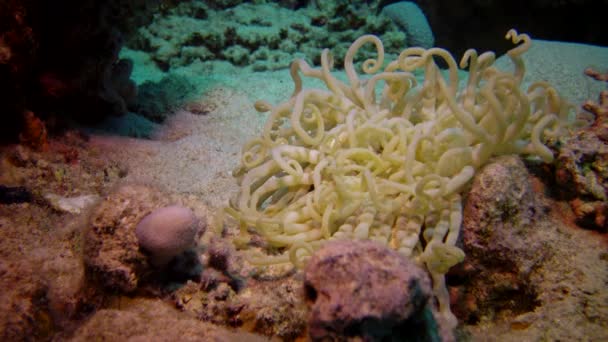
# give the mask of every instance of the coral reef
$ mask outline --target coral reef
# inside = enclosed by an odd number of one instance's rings
[[[572,109],[547,82],[535,82],[525,91],[523,53],[529,49],[529,37],[510,31],[508,61],[515,71],[494,63],[495,54],[467,51],[459,64],[443,48],[391,50],[414,36],[397,30],[379,14],[388,1],[244,1],[240,0],[164,1],[155,17],[168,26],[152,24],[141,31],[158,29],[147,42],[134,28],[159,1],[49,2],[9,0],[0,2],[0,97],[3,125],[20,145],[0,146],[0,341],[42,340],[225,341],[356,339],[445,340],[483,340],[489,337],[501,341],[560,340],[608,340],[608,255],[606,245],[608,207],[607,92],[582,106],[596,116],[583,130],[570,123]],[[135,110],[158,122],[184,102],[187,108],[170,119],[158,141],[84,135],[70,131],[57,136],[64,114],[94,119]],[[122,36],[131,43],[159,44],[160,48],[147,46],[159,67],[170,70],[169,79],[137,88],[130,79],[134,63],[118,57]],[[290,65],[296,91],[283,104],[258,101],[250,114],[251,95],[278,96],[289,75],[248,72],[286,67],[294,54],[303,58]],[[220,70],[231,72],[204,76],[206,93],[196,100],[188,97],[195,85],[181,76],[192,70],[210,72]],[[170,253],[154,259],[150,236],[175,243]],[[573,2],[588,4],[587,0],[532,0],[530,6],[565,8]],[[166,235],[140,234],[152,219],[160,219]],[[363,29],[386,31],[384,47],[378,37],[366,36],[348,45]],[[225,204],[231,190],[240,190],[227,209],[211,207]],[[333,62],[342,64],[347,75],[334,78]],[[327,89],[304,89],[304,76]],[[317,57],[317,45],[334,46],[335,60],[327,50]],[[608,76],[589,69],[586,74],[604,83]],[[180,207],[181,226],[166,209]],[[262,133],[244,146],[240,161],[236,146],[255,135]],[[464,11],[495,1],[472,1]],[[227,170],[238,164],[236,185]],[[288,25],[277,13],[292,16],[295,25]],[[247,66],[240,75],[227,62]],[[234,27],[203,27],[222,21]],[[557,68],[556,74],[571,75],[571,69]],[[161,80],[159,69],[145,79]],[[60,13],[74,19],[57,23]],[[542,173],[540,181],[525,168]],[[46,33],[43,23],[56,22]]]
[[[584,227],[604,232],[608,232],[608,97],[608,90],[603,90],[599,95],[598,103],[588,100],[581,107],[593,115],[593,120],[591,124],[579,130],[574,134],[560,141],[556,148],[558,152],[557,161],[555,169],[555,179],[558,186],[558,192],[560,196],[569,202],[576,218],[576,223]],[[585,74],[599,81],[607,82],[608,77],[604,74],[595,71],[591,69],[586,69]]]
[[[463,293],[458,292],[459,286],[452,294],[452,300],[458,303],[454,310],[460,321],[472,324],[482,321],[505,319],[504,315],[516,315],[532,311],[540,304],[538,299],[539,289],[534,287],[529,280],[531,270],[546,256],[550,254],[550,247],[535,235],[547,234],[536,224],[549,210],[534,191],[526,168],[518,156],[503,156],[496,159],[481,169],[472,182],[472,187],[467,195],[463,212],[463,221],[462,248],[468,256],[463,263],[450,272],[465,283]]]
[[[262,4],[242,3],[229,8],[215,9],[213,5],[198,1],[187,1],[179,4],[148,26],[140,29],[139,33],[128,41],[129,48],[147,51],[163,71],[197,62],[218,61],[227,61],[238,66],[250,66],[254,70],[270,70],[288,67],[295,54],[315,63],[319,62],[318,46],[331,47],[336,54],[336,65],[342,65],[342,57],[348,47],[348,43],[364,33],[379,34],[385,42],[387,53],[396,53],[404,47],[406,35],[397,28],[387,16],[375,15],[364,1],[347,2],[343,1],[320,2],[318,6],[308,6],[295,10],[291,10],[270,2]],[[372,50],[364,50],[371,56]]]
[[[349,81],[344,83],[331,76],[329,50],[323,50],[320,69],[313,69],[303,60],[294,61],[291,69],[295,90],[290,100],[277,105],[259,104],[257,108],[271,111],[262,135],[244,146],[240,165],[234,172],[241,190],[226,211],[240,222],[242,228],[241,245],[249,242],[248,227],[252,227],[269,245],[284,252],[279,255],[256,254],[253,250],[247,260],[256,265],[290,263],[300,267],[311,254],[332,239],[372,239],[390,246],[424,266],[432,276],[434,293],[442,317],[455,326],[456,321],[449,309],[449,298],[443,275],[453,266],[463,260],[464,252],[455,245],[460,232],[462,216],[461,194],[476,171],[493,156],[513,153],[533,155],[546,163],[553,162],[553,153],[542,141],[547,137],[559,136],[568,122],[571,107],[545,82],[534,83],[526,92],[519,89],[525,70],[521,56],[531,45],[529,37],[510,30],[506,37],[513,42],[522,44],[508,51],[515,68],[513,73],[502,72],[492,66],[494,53],[477,54],[473,49],[467,52],[460,63],[461,67],[469,66],[470,73],[465,86],[459,90],[457,63],[447,50],[412,48],[403,51],[398,60],[388,63],[383,72],[384,52],[380,38],[371,35],[363,36],[353,43],[346,54],[344,67]],[[373,75],[364,83],[355,70],[354,55],[367,43],[375,45],[377,58],[363,62],[364,73]],[[301,75],[321,79],[329,90],[303,89]],[[451,66],[445,79],[433,60],[435,55]],[[412,72],[423,68],[425,81],[418,87]],[[376,86],[384,81],[384,87],[377,98]]]
[[[608,232],[608,207],[606,203],[608,196],[608,145],[596,136],[585,132],[581,132],[568,139],[560,146],[555,171],[555,177],[560,197],[570,202],[576,218],[576,223],[582,226],[604,232]]]
[[[307,310],[303,300],[303,287],[302,280],[294,277],[283,279],[278,279],[274,283],[262,280],[248,282],[247,286],[234,300],[232,307],[232,312],[239,313],[234,317],[234,321],[238,322],[245,328],[250,327],[251,331],[268,336],[277,336],[284,340],[294,340],[299,336],[303,336],[306,332],[306,324]]]

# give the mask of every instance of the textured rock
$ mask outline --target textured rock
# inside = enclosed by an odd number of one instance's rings
[[[464,288],[453,290],[454,299],[453,310],[460,320],[466,323],[476,323],[480,320],[491,319],[506,315],[514,315],[532,311],[538,305],[537,290],[529,281],[530,271],[550,252],[550,248],[540,237],[545,233],[542,226],[536,226],[537,221],[544,216],[546,210],[541,202],[537,199],[529,179],[529,175],[522,161],[517,156],[503,156],[483,168],[474,179],[472,188],[467,197],[463,213],[463,229],[462,233],[463,249],[467,255],[464,264],[457,267],[448,274],[457,275],[460,268],[465,283]]]
[[[586,228],[594,229],[603,232],[608,232],[608,145],[600,139],[591,131],[582,131],[566,139],[559,147],[555,169],[555,178],[559,188],[559,196],[569,201],[576,217],[576,223]]]
[[[602,90],[597,102],[588,100],[583,104],[583,108],[593,115],[593,122],[588,126],[584,127],[571,136],[561,139],[555,148],[558,150],[555,168],[555,178],[561,198],[568,200],[575,216],[577,224],[583,227],[597,230],[604,233],[608,232],[608,90]],[[608,81],[608,73],[601,73],[589,68],[584,71],[586,75],[604,83]]]
[[[83,325],[76,331],[71,341],[142,341],[215,341],[219,342],[242,341],[266,341],[267,339],[252,334],[232,332],[224,328],[200,321],[188,315],[181,313],[160,300],[137,299],[122,304],[123,309],[105,309],[97,312]]]
[[[393,250],[373,241],[340,241],[330,242],[315,253],[305,268],[305,292],[310,311],[309,322],[309,333],[312,340],[355,338],[359,337],[365,340],[380,340],[390,336],[399,340],[416,341],[420,340],[434,341],[439,338],[439,330],[433,315],[430,302],[431,294],[430,280],[425,271]]]
[[[57,210],[62,212],[66,212],[74,214],[78,214],[86,208],[90,206],[99,200],[99,196],[95,195],[84,195],[73,197],[63,197],[53,193],[49,193],[44,195],[44,197],[48,202],[50,206]]]
[[[463,264],[450,270],[447,277],[451,292],[452,309],[459,319],[470,341],[487,340],[489,335],[495,341],[523,341],[554,340],[573,341],[586,340],[607,340],[608,294],[605,289],[608,272],[606,253],[606,241],[596,234],[561,222],[567,215],[566,203],[554,201],[551,197],[544,197],[540,180],[530,180],[526,168],[516,157],[504,156],[483,168],[475,178],[465,204],[462,233],[464,250],[467,255]]]
[[[48,306],[44,304],[48,289],[46,285],[31,265],[26,263],[10,264],[0,261],[0,284],[2,291],[0,299],[0,340],[5,341],[43,340],[51,334],[53,326]]]
[[[201,226],[191,209],[176,205],[158,208],[146,216],[137,224],[135,231],[140,247],[149,253],[151,263],[157,267],[164,267],[174,258],[189,249],[196,245],[196,238],[201,231]]]
[[[306,317],[307,313],[306,306],[302,300],[303,286],[301,280],[294,277],[289,277],[275,281],[262,281],[249,280],[246,286],[234,299],[228,307],[228,314],[232,313],[232,321],[244,327],[252,327],[253,332],[269,336],[277,336],[282,340],[291,341],[303,336],[306,329]]]
[[[158,191],[144,186],[128,185],[121,187],[106,197],[93,211],[84,239],[84,259],[89,275],[99,284],[106,289],[130,292],[137,288],[139,279],[146,271],[149,266],[146,257],[140,250],[135,232],[135,228],[142,218],[157,207],[167,205],[165,196]]]

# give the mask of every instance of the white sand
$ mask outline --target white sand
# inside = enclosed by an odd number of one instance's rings
[[[584,75],[583,71],[588,67],[592,67],[599,71],[608,71],[608,48],[589,45],[539,40],[533,40],[532,46],[523,57],[526,65],[526,74],[523,82],[527,84],[541,80],[547,81],[555,87],[561,95],[577,106],[581,105],[585,100],[590,99],[596,100],[600,91],[607,88],[606,83],[596,81]],[[497,60],[496,65],[502,70],[512,70],[512,63],[506,54]]]
[[[180,111],[170,118],[162,128],[160,135],[172,139],[155,141],[120,137],[111,137],[97,136],[93,138],[93,144],[104,147],[129,167],[126,181],[147,183],[172,192],[193,194],[200,197],[211,206],[222,206],[237,187],[230,173],[238,164],[241,146],[260,131],[265,118],[253,110],[250,99],[242,92],[221,88],[206,94],[203,99],[216,103],[216,109],[206,115],[195,115],[185,111]]]

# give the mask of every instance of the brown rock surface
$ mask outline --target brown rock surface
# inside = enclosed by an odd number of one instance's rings
[[[402,340],[413,341],[426,340],[433,341],[438,338],[439,330],[432,312],[430,279],[424,270],[388,247],[372,241],[355,241],[340,240],[327,243],[324,247],[315,253],[305,268],[304,280],[306,297],[310,311],[308,325],[310,337],[313,341],[319,341],[336,338],[361,338],[365,340],[380,340],[389,336]]]
[[[448,283],[451,287],[452,309],[463,324],[461,328],[462,337],[472,340],[485,340],[490,336],[497,341],[569,340],[603,340],[607,339],[608,295],[605,289],[608,272],[605,241],[595,233],[564,224],[564,203],[557,202],[541,193],[521,161],[515,156],[505,156],[486,166],[475,177],[465,204],[462,233],[463,249],[467,255],[463,264],[452,269],[448,275]]]
[[[223,342],[242,341],[246,342],[267,341],[265,338],[246,333],[233,332],[227,329],[202,322],[191,316],[181,313],[160,300],[146,299],[129,300],[125,298],[118,308],[100,310],[76,331],[71,341],[133,341],[208,341]]]
[[[140,250],[135,232],[135,228],[142,218],[159,206],[167,205],[165,196],[159,191],[145,186],[128,185],[121,187],[109,195],[94,209],[85,235],[84,246],[84,256],[87,269],[94,282],[107,289],[116,290],[124,292],[132,292],[137,288],[139,279],[149,267],[146,257]]]

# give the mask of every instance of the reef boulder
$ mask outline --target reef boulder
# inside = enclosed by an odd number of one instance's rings
[[[145,254],[140,250],[139,245],[135,232],[135,227],[142,219],[157,207],[167,205],[165,196],[157,190],[142,185],[127,185],[119,188],[114,192],[105,197],[93,211],[86,231],[84,235],[84,259],[88,276],[97,284],[106,289],[128,293],[137,289],[140,280],[150,267]]]
[[[434,316],[430,299],[432,294],[430,279],[425,271],[397,252],[376,242],[368,240],[357,241],[337,240],[328,243],[321,249],[315,253],[305,268],[305,294],[310,313],[308,326],[310,337],[313,341],[340,338],[362,338],[366,340],[381,340],[389,336],[398,340],[439,340],[439,328]],[[418,339],[411,339],[415,335]]]

